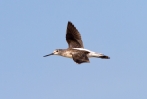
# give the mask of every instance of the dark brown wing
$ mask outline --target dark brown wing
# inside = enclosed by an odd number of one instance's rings
[[[72,57],[75,62],[79,64],[86,62],[90,62],[88,57],[87,56],[87,55],[89,52],[78,51],[74,54],[72,54]]]
[[[66,40],[69,46],[69,48],[84,48],[83,44],[80,33],[78,31],[76,28],[77,27],[73,27],[75,26],[70,22],[68,22],[66,34]]]

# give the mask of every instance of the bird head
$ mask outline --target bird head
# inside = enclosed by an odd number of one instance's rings
[[[57,49],[55,50],[51,53],[44,56],[42,57],[46,57],[52,55],[59,55],[60,49]]]

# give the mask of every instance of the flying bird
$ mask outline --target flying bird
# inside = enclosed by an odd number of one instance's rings
[[[89,61],[90,63],[89,58],[94,57],[104,59],[110,59],[110,57],[105,55],[101,53],[97,53],[86,49],[84,49],[84,47],[81,36],[79,32],[73,24],[69,21],[67,25],[66,36],[66,40],[68,44],[68,48],[66,49],[57,49],[52,52],[54,53],[48,54],[42,57],[46,57],[52,55],[57,55],[69,58],[72,58],[74,62],[76,62],[78,64],[85,63],[89,63]]]

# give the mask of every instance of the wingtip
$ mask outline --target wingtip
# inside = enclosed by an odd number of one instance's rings
[[[68,23],[73,23],[70,21],[68,21]]]
[[[72,24],[72,22],[70,21],[68,21],[68,24]]]

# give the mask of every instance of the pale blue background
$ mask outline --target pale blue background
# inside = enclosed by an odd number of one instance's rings
[[[12,0],[1,0],[0,3],[0,99],[147,99],[147,0],[81,0]],[[90,59],[91,63],[78,65],[71,59],[54,56],[45,58],[42,56],[50,53],[57,48],[67,48],[67,44],[65,40],[65,36],[67,24],[68,21],[72,21],[73,23],[81,33],[85,48],[89,49],[93,51],[100,52],[110,56],[111,60],[105,60],[94,58]]]

